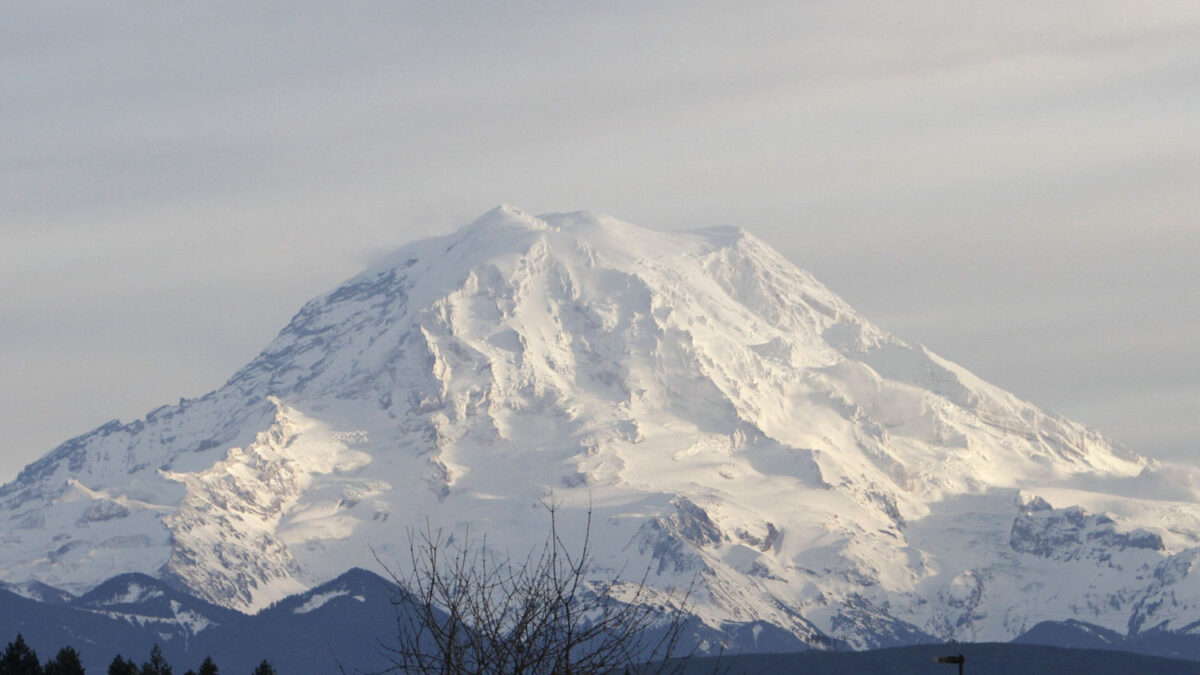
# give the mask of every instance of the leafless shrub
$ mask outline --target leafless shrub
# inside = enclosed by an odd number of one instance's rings
[[[572,552],[560,537],[555,506],[548,504],[549,534],[541,548],[523,559],[512,560],[491,550],[484,539],[472,539],[469,533],[460,540],[428,526],[410,533],[411,573],[402,577],[385,564],[379,563],[404,591],[397,600],[398,643],[384,648],[394,665],[385,672],[432,674],[525,675],[582,675],[616,673],[678,673],[686,660],[676,653],[688,623],[688,593],[663,593],[647,586],[647,572],[636,582],[589,580],[591,512],[587,514],[582,547]]]

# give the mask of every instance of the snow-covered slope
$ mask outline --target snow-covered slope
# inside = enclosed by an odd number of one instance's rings
[[[156,410],[134,424],[111,423],[57,448],[0,490],[0,579],[35,580],[78,592],[120,572],[142,572],[182,585],[208,601],[243,610],[260,608],[356,566],[376,567],[372,552],[402,565],[407,556],[406,528],[424,524],[470,527],[518,554],[546,536],[546,502],[558,504],[559,522],[576,538],[590,508],[597,575],[649,568],[651,584],[664,588],[692,584],[696,614],[713,628],[764,620],[816,645],[831,637],[865,647],[927,638],[1006,640],[1047,619],[1077,619],[1118,630],[1185,627],[1200,607],[1200,578],[1189,574],[1200,552],[1200,514],[1191,476],[1117,448],[1097,433],[1017,399],[919,346],[910,346],[870,324],[825,287],[746,232],[729,227],[665,234],[587,213],[533,216],[502,206],[453,235],[414,243],[305,306],[265,350],[217,392]]]

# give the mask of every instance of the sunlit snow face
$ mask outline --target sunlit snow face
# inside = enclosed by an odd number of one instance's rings
[[[1024,617],[1047,602],[1039,587],[1061,588],[1057,608],[1113,602],[1126,619],[1153,615],[1131,605],[1126,567],[1166,564],[1188,551],[1198,520],[1186,479],[1177,484],[1176,503],[1138,500],[1136,492],[1164,485],[1162,468],[1061,417],[1040,410],[922,347],[909,345],[868,322],[828,288],[743,229],[720,227],[665,234],[587,212],[537,216],[502,205],[452,235],[414,242],[304,306],[260,354],[210,395],[158,408],[136,423],[106,425],[43,458],[0,494],[0,521],[14,523],[0,555],[2,577],[39,579],[80,591],[113,574],[135,570],[165,578],[216,604],[252,611],[360,565],[387,561],[406,566],[405,537],[422,527],[487,538],[517,557],[542,545],[551,507],[563,545],[591,550],[589,573],[608,578],[630,567],[649,570],[653,593],[698,586],[695,615],[712,627],[753,616],[805,641],[824,631],[857,646],[875,645],[891,628],[863,627],[864,616],[906,622],[937,638],[1008,639],[1025,630]],[[1062,576],[1081,560],[1090,574]]]

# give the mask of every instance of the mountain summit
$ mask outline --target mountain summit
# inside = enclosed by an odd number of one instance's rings
[[[1185,629],[1200,601],[1200,578],[1188,574],[1200,553],[1200,514],[1189,478],[1113,445],[1095,432],[1022,401],[919,346],[908,345],[869,323],[827,288],[752,235],[732,227],[663,234],[589,212],[535,216],[501,206],[455,234],[413,243],[303,307],[263,352],[212,394],[159,408],[132,424],[111,423],[59,446],[0,489],[0,577],[12,583],[34,580],[79,593],[120,572],[147,573],[225,607],[251,611],[336,576],[350,567],[405,562],[408,530],[423,523],[471,529],[519,556],[545,538],[547,502],[557,503],[560,524],[578,531],[590,509],[597,576],[647,568],[656,588],[695,584],[696,618],[721,631],[770,624],[811,645],[838,639],[862,647],[929,639],[1008,640],[1044,620],[1082,620],[1126,632]]]

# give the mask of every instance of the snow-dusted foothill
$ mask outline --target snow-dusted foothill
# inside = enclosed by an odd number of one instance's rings
[[[540,544],[547,532],[546,504],[555,503],[561,532],[577,547],[589,508],[595,576],[629,575],[663,590],[691,586],[692,612],[712,629],[783,632],[806,644],[866,647],[937,639],[1008,640],[1047,620],[1075,620],[1120,632],[1188,627],[1200,609],[1200,576],[1190,576],[1200,550],[1200,515],[1192,475],[1120,449],[1096,432],[1024,402],[921,347],[907,344],[867,322],[835,294],[749,233],[730,227],[665,234],[589,213],[533,215],[501,206],[455,234],[414,243],[305,306],[262,353],[214,393],[160,408],[131,424],[111,423],[61,445],[0,489],[0,578],[12,583],[37,581],[78,594],[120,573],[144,573],[224,607],[253,612],[356,567],[379,568],[374,556],[404,568],[411,527],[467,528],[517,557]]]

